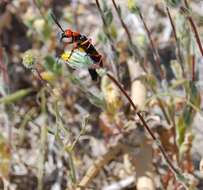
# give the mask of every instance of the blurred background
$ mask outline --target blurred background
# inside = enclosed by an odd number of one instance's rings
[[[203,189],[203,139],[202,89],[203,49],[201,44],[203,32],[203,2],[198,0],[62,0],[0,0],[0,190],[63,190],[96,189],[100,190],[187,189]],[[92,81],[87,69],[74,69],[70,67],[68,61],[63,59],[64,52],[72,51],[73,45],[60,40],[61,31],[52,18],[51,14],[55,15],[63,29],[70,29],[86,36],[102,56],[105,72],[97,70],[100,76],[96,82]],[[104,73],[108,71],[120,83],[137,107],[135,111],[114,82]],[[153,140],[136,114],[137,110],[140,113],[153,134],[159,141]],[[160,142],[169,161],[165,160],[159,146]],[[171,170],[170,162],[181,173]]]

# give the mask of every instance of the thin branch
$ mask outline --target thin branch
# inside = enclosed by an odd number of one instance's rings
[[[157,99],[159,106],[161,109],[166,120],[169,125],[171,124],[171,122],[167,113],[165,109],[165,107],[161,99],[159,98],[157,98]],[[156,92],[152,87],[151,89],[154,94],[156,94]]]
[[[77,187],[76,190],[83,190],[87,188],[87,187],[94,178],[101,170],[104,166],[116,157],[120,152],[124,152],[124,153],[128,151],[128,147],[123,144],[119,143],[112,147],[110,148],[107,153],[106,153],[102,156],[97,159],[94,163],[87,171],[85,175],[80,182]]]
[[[153,52],[154,57],[157,69],[159,70],[161,79],[165,78],[164,77],[164,75],[160,65],[160,57],[158,53],[158,50],[156,48],[151,36],[151,34],[145,21],[140,10],[138,10],[139,16],[142,22],[147,33],[148,39],[149,37],[151,47]]]
[[[104,31],[106,35],[110,42],[111,48],[113,52],[113,58],[116,63],[118,60],[118,52],[114,45],[114,42],[110,34],[109,33],[107,23],[106,23],[104,15],[99,2],[98,0],[95,0],[97,7],[99,11],[100,15],[101,16],[104,28]],[[113,70],[117,77],[118,76],[119,76],[117,68],[112,62],[111,65],[111,66]]]
[[[194,22],[191,16],[188,16],[187,18],[193,30],[197,44],[198,44],[202,57],[203,55],[203,49],[200,38],[198,32],[198,31]]]
[[[189,8],[189,4],[188,4],[187,0],[184,0],[185,5],[188,9]]]
[[[171,124],[169,123],[171,123],[166,111],[164,107],[164,105],[161,99],[160,98],[156,99],[158,100],[158,103],[161,109],[166,120],[169,125]],[[158,51],[155,49],[155,47],[153,43],[153,39],[152,41],[151,36],[148,28],[142,16],[143,15],[139,15],[141,16],[141,19],[144,25],[146,30],[151,43],[151,46],[154,47],[154,48],[151,49],[153,49],[156,50],[156,52]],[[162,72],[161,68],[160,67],[160,59],[158,53],[155,54],[158,55],[155,57],[158,57],[157,61],[155,60],[157,64],[161,71]],[[150,85],[150,88],[155,95],[156,93],[155,89],[153,89]],[[141,65],[143,69],[146,73],[148,73],[144,66]]]
[[[149,30],[146,24],[141,12],[139,11],[138,10],[140,18],[142,21],[146,31],[149,39],[150,41],[151,47],[153,51],[154,56],[156,65],[159,70],[161,78],[162,80],[163,78],[163,72],[160,65],[160,58],[158,52],[158,51],[155,46],[153,41]],[[161,109],[166,119],[168,124],[170,124],[171,123],[169,118],[167,114],[163,104],[161,100],[162,99],[158,99],[158,102]],[[156,93],[154,89],[152,88],[151,88],[154,94],[155,93]]]
[[[100,4],[98,0],[95,0],[96,2],[97,7],[99,11],[100,15],[101,16],[104,27],[104,31],[111,43],[113,43],[113,39],[112,38],[107,30],[108,27],[106,22],[105,17],[101,8]],[[113,50],[116,51],[117,51],[115,47],[113,45]]]
[[[125,96],[128,100],[131,105],[136,112],[136,113],[141,121],[144,127],[150,135],[158,147],[169,167],[174,174],[179,177],[179,180],[181,177],[183,185],[186,186],[186,182],[184,177],[180,172],[173,164],[172,162],[168,157],[161,143],[156,136],[155,136],[150,128],[144,119],[140,112],[137,112],[137,108],[136,106],[130,97],[121,85],[111,74],[107,73],[107,76],[112,80]]]
[[[173,30],[173,32],[176,42],[178,42],[178,37],[177,37],[175,25],[174,25],[172,17],[170,13],[170,11],[168,7],[166,7],[167,13],[168,16]]]
[[[123,20],[119,11],[119,9],[115,2],[115,0],[112,0],[113,4],[118,16],[123,28],[124,28],[124,29],[126,33],[130,43],[133,44],[131,36],[129,31],[126,25]]]
[[[183,63],[183,59],[181,53],[179,40],[177,36],[175,25],[173,21],[172,17],[170,13],[170,11],[168,7],[166,7],[167,14],[170,21],[170,23],[172,27],[172,29],[176,43],[177,50],[177,54],[179,61],[182,71],[183,77],[185,77],[185,75]],[[171,117],[172,117],[172,121],[173,125],[172,131],[174,136],[174,144],[176,149],[178,148],[176,142],[176,128],[175,117],[174,112]]]
[[[122,26],[124,29],[127,35],[130,45],[133,50],[132,51],[133,54],[137,59],[141,57],[137,47],[133,42],[132,39],[130,32],[128,29],[128,28],[125,23],[122,17],[118,7],[116,4],[115,0],[112,0],[113,4],[117,14]]]
[[[177,52],[180,64],[183,74],[183,76],[185,76],[183,63],[183,59],[181,53],[179,40],[177,36],[176,31],[175,25],[173,21],[172,17],[170,13],[170,11],[168,7],[166,7],[167,14],[169,18],[172,28],[172,30],[174,35],[175,41],[176,39]]]
[[[186,17],[189,22],[192,29],[193,30],[197,45],[198,45],[200,51],[202,56],[203,56],[203,49],[200,38],[197,28],[194,22],[192,17],[191,17],[187,11],[187,9],[183,7],[181,7],[180,10],[184,13]]]
[[[104,26],[107,26],[107,22],[106,24],[105,18],[102,11],[100,4],[98,0],[95,0],[96,2],[97,7],[101,16]]]
[[[195,81],[196,80],[195,67],[195,55],[193,53],[192,58],[192,81]]]

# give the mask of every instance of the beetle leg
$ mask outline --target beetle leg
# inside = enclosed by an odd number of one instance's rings
[[[88,47],[86,48],[90,48],[89,47],[92,43],[92,39],[88,39],[86,40],[80,44],[83,45],[87,43],[89,43]]]
[[[78,48],[78,44],[76,42],[75,44],[74,42],[73,47],[69,56],[68,58],[69,60],[75,50],[76,49]]]
[[[92,55],[90,54],[87,55],[92,56],[100,58],[98,59],[100,60],[95,63],[99,65],[99,67],[103,67],[103,61],[102,63],[103,57],[101,54]]]
[[[92,43],[92,40],[90,39],[88,39],[86,40],[79,45],[83,45],[88,44],[87,48],[86,49],[88,50]],[[87,54],[86,55],[87,57]]]
[[[99,69],[101,67],[97,64],[91,64],[89,67],[89,69]]]
[[[103,67],[103,61],[102,63],[103,58],[102,55],[99,54],[100,58],[99,62],[98,63],[100,67]]]
[[[89,68],[88,70],[91,77],[93,81],[97,81],[98,75],[95,69]]]

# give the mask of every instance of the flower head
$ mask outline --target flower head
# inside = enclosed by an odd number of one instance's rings
[[[31,69],[32,69],[34,65],[36,62],[36,58],[34,52],[31,50],[26,51],[23,55],[23,62],[22,63],[26,68]]]
[[[33,24],[34,27],[37,32],[39,33],[43,32],[45,25],[45,20],[41,18],[40,19],[36,19]]]
[[[72,52],[65,52],[61,55],[61,59],[66,62],[69,66],[75,69],[86,69],[90,68],[93,63],[94,65],[94,63],[90,57],[84,52],[79,50],[75,50],[75,51],[71,53]]]

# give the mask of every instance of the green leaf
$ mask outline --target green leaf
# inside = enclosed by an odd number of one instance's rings
[[[43,30],[43,35],[46,40],[48,40],[50,37],[52,29],[48,23],[46,23]]]
[[[184,141],[185,136],[186,126],[184,119],[184,117],[182,116],[180,116],[177,124],[177,130],[178,134],[177,132],[178,136],[178,145],[180,146]]]
[[[102,8],[104,12],[108,11],[108,7],[106,1],[107,0],[102,0]]]
[[[28,88],[29,89],[25,89],[19,90],[17,91],[12,94],[10,94],[4,97],[0,98],[0,104],[8,104],[13,103],[19,100],[20,99],[21,99],[26,96],[32,92],[32,89]]]
[[[178,79],[174,81],[173,80],[171,87],[169,88],[174,89],[184,86],[182,85],[185,85],[185,83],[187,83],[186,79]]]
[[[188,130],[190,128],[193,121],[195,110],[190,106],[186,105],[186,107],[184,108],[182,116],[179,117],[181,118],[179,118],[177,126],[178,130],[178,143],[180,146],[184,142],[186,130]]]
[[[185,105],[182,115],[180,116],[177,124],[178,134],[178,144],[181,145],[184,141],[186,130],[190,129],[191,126],[196,112],[197,110],[193,107],[190,105],[194,105],[194,106],[199,108],[200,106],[200,96],[197,87],[195,86],[195,82],[191,81],[185,81],[184,84],[185,89],[186,93],[187,99],[189,103]]]
[[[143,75],[138,78],[139,79],[146,85],[144,86],[149,86],[156,89],[157,87],[157,80],[154,75],[148,74],[147,75]]]
[[[103,94],[96,94],[90,91],[81,80],[81,79],[72,74],[69,74],[68,77],[74,85],[77,85],[86,95],[90,103],[94,105],[99,108],[104,109],[105,109],[106,105],[104,98],[102,95]]]
[[[107,42],[107,37],[104,32],[100,32],[97,37],[100,42],[106,44]]]
[[[110,28],[109,32],[110,30],[110,34],[112,38],[116,39],[117,37],[117,29],[115,25],[113,24],[111,24]]]
[[[199,108],[200,108],[200,101],[201,101],[199,92],[194,81],[189,81],[185,82],[185,85],[184,85],[188,101],[195,106]]]
[[[59,75],[61,74],[62,70],[61,64],[59,64],[56,62],[54,57],[47,55],[49,56],[47,56],[44,58],[45,62],[45,68],[50,71],[51,71],[56,74]]]
[[[173,7],[175,7],[179,5],[180,5],[181,1],[182,0],[165,0],[167,4]]]
[[[190,102],[195,105],[195,106],[200,107],[200,103],[201,99],[200,101],[200,95],[198,90],[195,84],[196,83],[192,81],[191,80],[189,84],[190,94]]]
[[[192,123],[192,118],[193,120],[192,113],[192,108],[188,106],[187,105],[183,112],[183,117],[186,127],[188,126],[189,127]]]
[[[111,11],[112,10],[107,10],[109,11],[105,12],[105,18],[107,26],[110,26],[113,20],[113,15]]]
[[[128,3],[128,7],[131,12],[136,14],[137,12],[138,14],[138,9],[136,0],[128,0],[127,5]]]
[[[105,102],[104,97],[100,94],[98,94],[96,95],[91,92],[88,92],[87,95],[87,97],[90,102],[90,103],[99,108],[104,109],[105,109]]]

